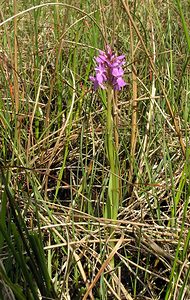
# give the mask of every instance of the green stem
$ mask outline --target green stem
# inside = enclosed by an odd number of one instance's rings
[[[114,133],[113,129],[114,127],[114,123],[112,115],[113,99],[113,91],[111,87],[108,87],[108,91],[107,110],[107,148],[108,158],[110,166],[110,174],[108,190],[108,197],[105,209],[105,217],[108,218],[116,220],[117,219],[119,200],[119,167],[117,151],[115,146],[114,137]]]
[[[115,220],[117,219],[119,203],[119,183],[120,185],[119,178],[119,165],[117,149],[116,144],[114,137],[114,125],[114,119],[112,115],[113,105],[113,91],[111,87],[108,87],[107,108],[107,132],[106,136],[107,148],[107,153],[110,166],[110,173],[108,189],[108,194],[107,201],[105,207],[105,217],[110,219]],[[109,233],[112,239],[114,236],[114,232],[113,234],[114,229],[111,227],[109,231]],[[113,268],[115,267],[114,256],[110,262],[111,267]],[[109,244],[112,249],[115,247],[115,242],[110,242]]]

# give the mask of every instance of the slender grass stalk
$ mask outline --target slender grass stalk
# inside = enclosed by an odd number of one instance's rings
[[[14,74],[14,90],[15,106],[15,110],[16,114],[18,114],[19,108],[19,93],[18,76],[18,53],[17,36],[17,16],[16,18],[17,10],[17,0],[14,0],[13,4],[14,6],[14,16],[15,14],[14,23]]]
[[[134,167],[135,157],[136,148],[137,140],[137,133],[138,129],[137,122],[137,116],[138,102],[136,101],[137,97],[137,78],[136,74],[137,74],[135,65],[134,60],[135,62],[134,42],[133,30],[132,25],[130,19],[129,19],[130,39],[130,47],[132,66],[132,98],[131,102],[132,110],[131,129],[131,135],[130,154],[131,158],[128,181],[131,183],[133,178]],[[133,185],[129,185],[129,193],[132,191]],[[127,6],[129,7],[128,0],[127,2]]]
[[[33,43],[34,47],[33,52],[34,50],[34,58],[35,56],[34,63],[34,82],[36,83],[38,80],[40,64],[39,51],[39,41],[38,26],[40,19],[40,14],[39,10],[35,10],[33,11],[34,21],[34,38],[33,36],[34,41]],[[39,106],[36,106],[35,113],[35,117],[34,121],[35,127],[35,138],[38,139],[40,134],[40,120],[39,122],[40,115],[40,111],[38,107]],[[38,89],[37,84],[35,84],[34,91],[34,95],[35,99],[37,99],[39,95],[38,94],[39,90]]]
[[[189,31],[186,20],[185,19],[184,13],[183,12],[182,5],[180,0],[176,0],[177,8],[178,8],[182,23],[183,28],[187,43],[189,52],[190,52],[190,38]]]

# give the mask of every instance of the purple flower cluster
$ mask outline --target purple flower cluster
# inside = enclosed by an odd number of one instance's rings
[[[123,76],[124,72],[122,68],[122,67],[125,63],[125,55],[117,56],[114,54],[109,46],[108,47],[107,45],[105,53],[104,51],[99,51],[99,55],[95,58],[97,65],[95,68],[96,75],[94,76],[96,77],[90,76],[90,80],[94,83],[94,88],[95,90],[100,87],[100,88],[105,89],[105,85],[106,83],[111,86],[115,90],[121,90],[126,84],[127,83],[123,80]]]

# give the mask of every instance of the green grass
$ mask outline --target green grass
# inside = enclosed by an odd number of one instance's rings
[[[1,41],[0,58],[0,299],[94,299],[98,300],[121,299],[183,300],[190,299],[190,269],[189,265],[190,243],[189,183],[190,179],[189,164],[190,105],[189,92],[190,81],[189,58],[190,45],[189,28],[189,2],[184,0],[149,1],[99,0],[95,1],[71,0],[48,3],[38,0],[26,1],[14,0],[8,5],[4,0],[0,5],[0,37]],[[100,90],[94,92],[89,77],[94,71],[94,58],[106,43],[112,45],[117,53],[126,55],[125,78],[127,86],[117,94],[118,109],[108,110],[117,121],[112,122],[112,135],[117,135],[119,143],[116,148],[109,135],[109,142],[114,152],[108,155],[107,134],[107,93]],[[112,193],[111,202],[107,201],[109,194],[115,189],[111,185],[110,175],[120,190],[119,197]],[[116,156],[117,166],[109,159]],[[118,215],[116,219],[117,205],[119,201]],[[105,214],[105,205],[107,211],[112,213]]]

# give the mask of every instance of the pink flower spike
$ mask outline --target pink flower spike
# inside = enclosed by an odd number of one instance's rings
[[[125,63],[125,56],[123,55],[118,56],[114,53],[109,45],[106,46],[106,50],[105,52],[101,50],[100,49],[99,54],[95,59],[96,63],[95,72],[96,72],[95,77],[91,76],[88,78],[94,83],[94,87],[95,91],[98,87],[104,89],[106,88],[105,84],[110,85],[113,89],[117,90],[121,90],[122,87],[126,85],[126,84],[123,78],[124,72],[122,68],[122,67]]]

